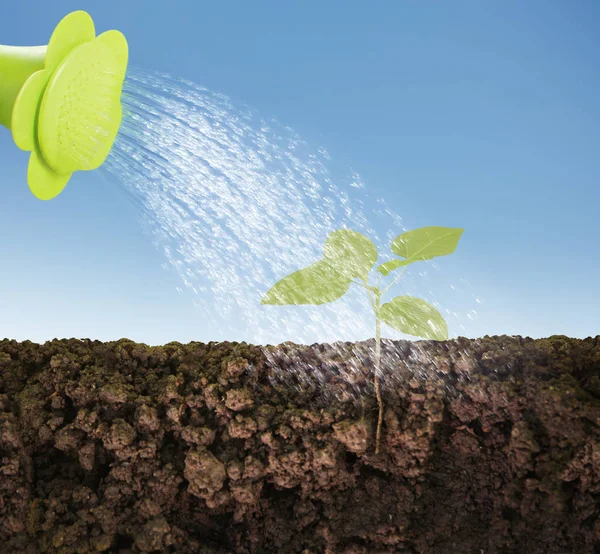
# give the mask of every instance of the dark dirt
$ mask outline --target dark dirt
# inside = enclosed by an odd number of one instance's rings
[[[386,408],[380,456],[373,453],[377,409],[370,377],[372,343],[303,346],[288,343],[266,349],[241,343],[178,344],[152,347],[125,340],[112,343],[72,340],[40,344],[0,341],[0,553],[16,553],[288,553],[311,554],[456,553],[599,554],[600,546],[600,337],[578,340],[560,336],[539,340],[503,336],[441,343],[384,341],[382,385]]]

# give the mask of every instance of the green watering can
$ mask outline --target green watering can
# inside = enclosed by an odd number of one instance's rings
[[[76,11],[63,18],[56,27],[47,46],[33,47],[0,46],[0,123],[10,130],[14,141],[21,150],[31,151],[27,179],[30,190],[38,199],[49,200],[60,194],[74,172],[96,169],[104,163],[116,138],[122,119],[121,95],[128,62],[128,43],[119,31],[111,30],[96,36],[94,24],[89,14],[83,11]]]

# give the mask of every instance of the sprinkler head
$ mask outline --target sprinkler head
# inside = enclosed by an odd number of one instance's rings
[[[121,95],[128,62],[128,47],[126,39],[119,31],[111,30],[96,36],[94,24],[89,14],[83,11],[76,11],[63,18],[56,27],[47,46],[37,47],[20,47],[0,46],[0,122],[11,130],[14,142],[20,149],[31,152],[28,169],[28,184],[31,191],[38,199],[47,200],[54,198],[62,191],[74,172],[96,169],[104,163],[116,138],[122,119]]]

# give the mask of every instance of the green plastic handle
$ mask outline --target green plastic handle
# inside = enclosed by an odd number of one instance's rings
[[[31,47],[17,47],[0,45],[0,124],[11,130],[11,120],[13,107],[20,90],[31,74],[44,68],[44,64],[47,48],[47,46]]]

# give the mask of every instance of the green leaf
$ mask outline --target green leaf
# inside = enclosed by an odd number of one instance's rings
[[[324,247],[324,259],[328,261],[336,268],[349,278],[355,278],[366,279],[370,271],[376,262],[378,257],[377,249],[374,243],[370,239],[358,232],[347,229],[340,229],[329,234]]]
[[[447,325],[443,317],[437,309],[425,301],[411,296],[399,296],[389,302],[382,305],[380,309],[380,317],[382,322],[399,331],[406,334],[433,340],[448,340],[448,330]]]
[[[277,282],[263,297],[261,304],[284,305],[291,305],[312,304],[317,305],[332,302],[343,296],[347,291],[351,283],[351,279],[344,275],[330,264],[322,259],[312,265],[294,272]]]
[[[378,266],[377,271],[381,273],[386,276],[392,271],[402,266],[406,266],[420,260],[402,260],[396,259],[385,263]]]
[[[391,245],[391,249],[394,254],[415,261],[427,260],[434,257],[448,255],[454,252],[457,246],[464,229],[458,228],[438,227],[432,226],[421,228],[404,233],[395,238]]]

